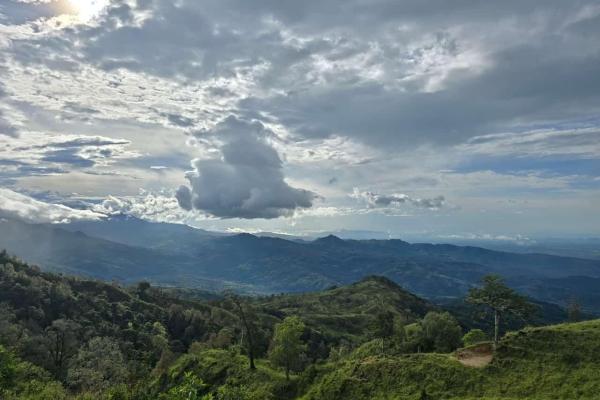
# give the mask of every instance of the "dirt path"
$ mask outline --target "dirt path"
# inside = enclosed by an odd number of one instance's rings
[[[465,349],[461,349],[456,352],[456,357],[458,361],[464,365],[469,367],[482,368],[490,364],[493,359],[493,348],[491,344],[487,343],[484,343],[479,345],[473,346]]]

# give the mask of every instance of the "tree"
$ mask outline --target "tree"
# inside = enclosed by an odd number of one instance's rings
[[[13,385],[13,381],[16,375],[16,371],[17,369],[16,365],[16,361],[12,353],[11,353],[6,350],[0,344],[0,396],[2,393],[2,389],[7,388]]]
[[[388,310],[382,310],[376,314],[375,319],[375,336],[381,339],[382,352],[385,348],[385,340],[393,336],[394,334],[394,313]]]
[[[434,351],[447,353],[452,351],[459,347],[461,343],[462,331],[461,327],[453,316],[447,312],[432,312],[427,313],[421,323],[425,342],[428,348]]]
[[[470,346],[479,343],[487,341],[488,339],[487,335],[480,329],[472,329],[467,333],[463,336],[462,340],[464,345],[466,346]]]
[[[271,360],[274,364],[285,368],[286,375],[286,379],[289,380],[289,374],[291,369],[300,362],[302,354],[307,349],[301,338],[305,328],[304,324],[298,316],[286,317],[283,322],[276,325],[272,345],[269,356]]]
[[[581,320],[581,306],[577,299],[576,298],[572,298],[569,302],[567,307],[567,311],[568,317],[569,322],[577,322]]]
[[[404,333],[405,340],[406,350],[411,351],[415,351],[419,354],[423,348],[424,338],[424,332],[421,324],[416,322],[407,325],[404,327],[405,335]]]
[[[126,382],[128,374],[126,363],[117,343],[108,337],[95,337],[88,342],[84,347],[80,349],[76,356],[71,362],[67,377],[67,381],[70,386],[76,388],[95,392],[99,392],[107,389],[112,385]]]
[[[251,312],[248,312],[250,308],[248,304],[244,304],[242,298],[232,293],[227,293],[226,295],[228,299],[233,305],[242,323],[245,334],[247,346],[247,350],[249,359],[249,368],[252,370],[256,369],[254,360],[255,350],[255,328],[250,317]]]
[[[79,324],[73,321],[65,319],[59,319],[52,322],[50,326],[45,329],[45,336],[43,340],[43,346],[47,352],[50,360],[50,367],[55,376],[60,379],[64,378],[64,374],[68,361],[74,354],[78,346],[77,332],[80,328]]]
[[[506,285],[501,277],[497,275],[487,275],[482,280],[482,286],[477,288],[471,288],[466,300],[473,304],[484,306],[491,310],[494,316],[494,346],[498,345],[499,337],[499,332],[502,316],[506,314],[511,314],[524,319],[533,312],[534,306],[528,302],[526,298],[520,295]]]
[[[145,300],[147,299],[147,294],[151,287],[150,283],[146,281],[142,281],[137,284],[137,286],[136,291],[140,299]]]

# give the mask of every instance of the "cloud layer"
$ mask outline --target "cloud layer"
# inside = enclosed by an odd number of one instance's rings
[[[309,191],[292,187],[285,181],[282,169],[282,162],[276,150],[268,144],[267,139],[272,133],[259,122],[246,122],[231,116],[218,125],[213,131],[198,134],[204,139],[208,138],[221,141],[220,158],[208,159],[195,159],[192,164],[195,170],[186,175],[191,187],[181,186],[177,191],[176,196],[182,208],[187,210],[196,209],[219,218],[276,218],[290,215],[298,208],[307,208],[312,206],[315,194]]]
[[[77,220],[98,220],[106,216],[103,214],[87,210],[74,209],[63,205],[46,203],[8,189],[0,188],[0,218],[16,219],[31,223],[66,223]]]
[[[494,226],[505,234],[547,232],[551,220],[556,229],[598,234],[600,178],[600,78],[600,7],[596,1],[539,0],[491,2],[431,0],[332,1],[214,0],[201,1],[103,0],[92,15],[65,15],[73,11],[53,1],[22,0],[2,3],[0,10],[0,184],[16,190],[57,190],[65,197],[98,199],[113,195],[113,207],[142,215],[162,215],[156,208],[165,207],[165,215],[184,219],[194,214],[200,223],[277,230],[357,227],[375,230],[409,229],[393,218],[415,219],[410,227],[415,230],[473,231]],[[177,193],[177,200],[149,202],[135,196],[141,188],[152,193]],[[171,209],[175,203],[185,207],[181,215]],[[193,171],[185,176],[191,158]],[[459,211],[445,203],[461,205]]]

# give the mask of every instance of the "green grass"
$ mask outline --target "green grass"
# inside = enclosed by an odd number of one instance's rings
[[[509,334],[502,340],[493,362],[487,367],[480,369],[465,367],[449,355],[433,354],[394,356],[371,355],[358,360],[352,359],[338,363],[332,372],[323,376],[302,399],[307,400],[326,400],[345,399],[362,400],[420,399],[424,389],[430,399],[537,399],[598,399],[600,395],[600,320],[527,329]]]

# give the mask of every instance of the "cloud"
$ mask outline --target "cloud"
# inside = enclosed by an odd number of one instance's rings
[[[180,129],[209,127],[225,113],[267,116],[298,137],[313,139],[342,136],[385,149],[416,146],[423,143],[456,144],[475,136],[534,124],[586,118],[595,115],[600,101],[597,73],[600,45],[594,40],[599,10],[591,0],[572,5],[561,1],[505,2],[501,4],[476,5],[468,2],[450,5],[443,2],[381,1],[367,7],[363,1],[303,2],[293,5],[288,2],[259,1],[251,6],[240,0],[199,2],[186,0],[177,2],[112,2],[93,24],[45,34],[15,26],[8,36],[13,45],[6,48],[7,82],[14,97],[55,109],[75,108],[81,114],[92,108],[94,116],[111,119],[126,118],[158,123]],[[76,91],[84,81],[87,92]]]
[[[600,128],[596,127],[591,128],[542,129],[518,133],[503,133],[478,136],[474,137],[458,147],[459,151],[494,156],[504,156],[508,155],[521,156],[536,156],[540,157],[555,156],[564,156],[586,158],[600,158]]]
[[[432,198],[417,198],[411,197],[405,194],[391,194],[387,195],[374,193],[369,191],[361,191],[357,188],[354,188],[354,190],[350,197],[363,202],[370,208],[391,207],[397,207],[404,204],[408,204],[420,208],[435,210],[442,208],[445,204],[445,200],[444,196],[439,196]]]
[[[311,207],[316,195],[309,191],[292,187],[285,181],[282,169],[282,162],[277,151],[266,141],[272,133],[259,122],[248,122],[230,116],[213,130],[200,136],[215,138],[223,143],[220,148],[220,158],[208,159],[197,159],[193,161],[194,171],[187,175],[190,185],[180,187],[177,191],[176,196],[182,208],[188,210],[195,209],[220,218],[275,218],[292,215],[295,209]]]
[[[93,136],[58,134],[52,134],[40,132],[28,132],[23,134],[18,138],[0,138],[0,145],[2,149],[0,156],[0,172],[9,173],[14,176],[43,175],[45,170],[50,175],[69,172],[70,169],[83,168],[88,168],[96,166],[108,166],[117,160],[132,159],[139,157],[138,153],[127,149],[131,142],[123,139],[116,139],[100,136]]]
[[[95,212],[107,215],[130,215],[138,218],[156,222],[182,223],[188,221],[194,221],[198,220],[197,216],[192,216],[189,212],[182,210],[172,192],[162,191],[154,193],[143,192],[136,196],[109,196],[97,204],[88,206]]]
[[[98,220],[106,216],[104,214],[88,210],[84,210],[74,209],[63,205],[57,204],[46,203],[8,189],[0,188],[0,218],[16,219],[31,223],[66,223],[76,220]]]
[[[13,120],[11,120],[12,108],[5,104],[5,99],[7,95],[1,80],[0,83],[0,135],[4,135],[13,137],[17,137],[19,134],[19,130],[17,126]]]
[[[14,137],[18,135],[18,131],[16,127],[9,121],[7,119],[4,115],[3,111],[0,108],[0,135],[5,135]]]
[[[0,121],[0,183],[97,195],[134,195],[140,187],[154,190],[184,183],[180,170],[187,168],[191,157],[197,156],[189,185],[179,189],[177,195],[183,207],[195,210],[195,200],[225,218],[250,210],[249,215],[261,215],[270,204],[244,204],[251,186],[270,199],[284,198],[267,215],[310,214],[330,210],[344,210],[344,217],[330,223],[378,224],[381,218],[366,216],[436,206],[436,199],[408,199],[392,193],[429,193],[432,187],[475,212],[506,196],[535,198],[546,216],[564,211],[557,198],[558,193],[597,212],[597,180],[585,182],[566,175],[597,175],[599,158],[598,133],[600,42],[600,7],[595,0],[572,2],[549,0],[486,2],[460,2],[409,0],[346,0],[287,2],[268,0],[145,1],[111,0],[104,11],[88,21],[68,21],[55,17],[56,4],[39,5],[43,1],[28,0],[28,5],[15,1],[0,5],[0,84],[4,84]],[[215,133],[224,116],[234,114],[242,121],[259,120],[268,130],[247,141],[248,157],[262,159],[263,166],[240,166],[244,155],[224,151],[242,141],[246,134]],[[47,131],[126,137],[143,156],[135,157],[127,144],[49,142]],[[368,188],[375,183],[380,204],[367,209],[347,197],[353,187]],[[573,230],[591,224],[592,218],[573,206],[563,213]],[[294,206],[314,202],[293,188],[307,188],[328,198],[320,209]],[[274,185],[243,175],[241,171],[263,171],[265,165],[274,165]],[[283,219],[239,221],[235,224],[287,224]],[[276,149],[276,160],[266,158],[264,147]],[[20,134],[8,147],[2,145]],[[162,171],[152,166],[169,166]]]

